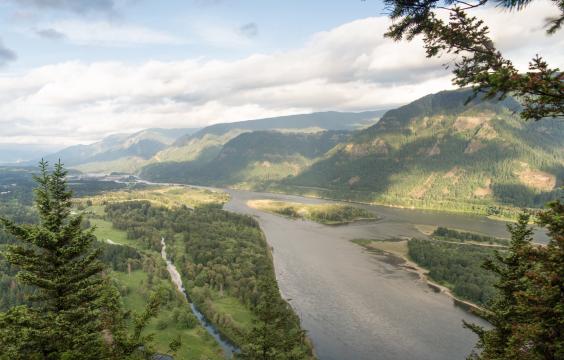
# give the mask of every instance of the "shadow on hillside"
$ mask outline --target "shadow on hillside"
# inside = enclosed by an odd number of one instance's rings
[[[520,207],[544,207],[545,204],[551,201],[564,198],[564,190],[557,188],[551,191],[538,192],[522,184],[492,184],[493,195],[497,202],[508,204]]]
[[[293,178],[286,181],[287,185],[318,187],[326,188],[336,191],[348,191],[372,192],[378,194],[383,194],[387,192],[392,184],[397,182],[397,177],[409,173],[414,176],[418,173],[423,174],[436,173],[443,174],[457,167],[479,171],[489,172],[493,170],[495,165],[511,157],[511,151],[496,142],[489,143],[479,151],[469,154],[463,153],[468,146],[469,140],[458,136],[448,135],[441,139],[439,145],[440,153],[431,154],[436,141],[435,137],[422,138],[404,145],[399,149],[388,154],[372,154],[356,158],[340,153],[317,163],[302,173]],[[426,181],[422,177],[421,182]]]

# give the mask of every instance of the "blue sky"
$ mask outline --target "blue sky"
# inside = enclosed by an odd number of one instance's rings
[[[427,94],[451,88],[451,73],[442,67],[450,58],[426,59],[420,38],[410,42],[394,42],[382,36],[390,24],[381,2],[370,0],[293,1],[207,0],[0,0],[0,145],[59,146],[93,142],[113,133],[132,132],[151,127],[200,127],[215,123],[327,110],[356,111],[390,108],[412,101]],[[475,10],[475,14],[490,24],[494,43],[523,70],[531,57],[540,52],[554,66],[564,67],[564,38],[562,32],[548,38],[542,26],[546,17],[554,14],[555,8],[549,1],[539,0],[522,12],[508,13],[494,7]]]
[[[345,0],[339,1],[296,1],[198,0],[163,0],[101,1],[109,5],[76,9],[62,6],[37,6],[42,1],[7,1],[0,2],[0,34],[5,46],[17,53],[17,61],[10,65],[15,71],[52,63],[74,60],[89,62],[115,60],[133,62],[152,60],[170,61],[201,57],[221,59],[236,59],[255,53],[270,53],[289,49],[300,46],[314,33],[330,29],[353,20],[384,13],[380,1]],[[145,39],[140,34],[139,43],[124,41],[120,43],[119,35],[114,44],[110,39],[73,40],[73,34],[65,35],[65,29],[70,32],[73,22],[89,23],[94,29],[94,24],[108,24],[117,30],[130,28],[146,30]],[[161,37],[157,39],[148,38],[150,34]],[[54,1],[62,4],[66,1]]]

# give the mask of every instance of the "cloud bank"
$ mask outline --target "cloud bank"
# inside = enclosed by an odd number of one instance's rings
[[[426,59],[420,41],[395,43],[382,37],[389,23],[386,17],[374,17],[354,21],[325,32],[315,34],[301,48],[270,54],[255,54],[238,60],[192,59],[168,62],[148,61],[139,65],[120,62],[68,62],[39,67],[22,74],[4,74],[0,76],[0,124],[0,143],[41,143],[68,144],[91,142],[111,133],[134,131],[149,127],[196,127],[214,123],[324,110],[358,111],[386,107],[411,101],[424,95],[451,87],[450,72],[441,67],[448,59]],[[552,65],[563,65],[564,61],[562,33],[547,39],[541,22],[553,10],[546,2],[521,12],[499,14],[497,9],[484,10],[481,14],[491,26],[496,44],[519,64],[525,64],[537,52],[544,54]]]

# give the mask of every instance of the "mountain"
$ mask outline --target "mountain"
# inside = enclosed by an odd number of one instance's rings
[[[141,176],[155,181],[168,182],[183,182],[195,184],[218,185],[225,185],[238,184],[242,186],[255,186],[263,182],[278,180],[298,174],[338,144],[350,138],[350,133],[346,131],[327,131],[311,133],[287,133],[276,131],[255,131],[247,133],[243,133],[226,143],[212,160],[174,163],[161,163],[149,165],[142,169]]]
[[[384,110],[355,113],[337,112],[323,112],[285,116],[212,125],[204,128],[198,132],[180,137],[173,145],[158,153],[155,157],[155,162],[161,162],[174,161],[178,162],[189,161],[196,161],[200,162],[211,160],[218,155],[222,147],[230,140],[243,133],[255,131],[270,131],[310,133],[326,130],[354,130],[372,125],[384,114]]]
[[[560,187],[564,181],[564,123],[559,119],[547,119],[537,122],[524,122],[518,115],[519,105],[512,97],[502,101],[488,100],[477,98],[467,104],[471,90],[455,90],[429,95],[399,108],[386,112],[378,123],[355,132],[343,133],[329,131],[315,134],[304,134],[257,131],[236,136],[206,158],[199,161],[153,165],[144,168],[140,175],[149,179],[191,183],[226,185],[401,206],[486,213],[501,213],[514,206],[537,207],[554,198],[564,196],[564,191]],[[177,143],[186,141],[180,138]]]
[[[117,134],[109,136],[98,142],[88,145],[77,145],[66,148],[60,151],[45,157],[44,159],[54,163],[60,159],[66,166],[88,172],[101,172],[122,171],[126,172],[133,171],[144,164],[161,150],[172,144],[181,136],[197,131],[197,129],[162,129],[157,128],[139,131],[133,134]]]
[[[537,207],[564,194],[560,188],[564,179],[564,124],[561,119],[547,119],[537,122],[521,120],[518,114],[519,105],[512,97],[502,101],[476,99],[465,105],[471,93],[468,89],[442,92],[424,97],[403,107],[387,112],[377,124],[358,133],[349,141],[338,145],[323,159],[296,176],[281,183],[280,187],[300,192],[318,192],[318,187],[323,189],[318,195],[414,207],[459,210],[476,212],[491,211],[490,204]]]
[[[266,130],[276,130],[283,132],[311,133],[327,130],[350,130],[369,126],[375,123],[384,112],[384,110],[356,113],[326,112],[286,116],[211,125],[202,129],[148,129],[132,134],[118,134],[109,136],[98,142],[88,145],[78,145],[69,147],[44,158],[52,163],[60,159],[69,167],[86,172],[121,172],[136,173],[143,167],[151,164],[173,162],[181,162],[202,163],[212,160],[218,155],[225,144],[240,135],[248,132]],[[25,163],[31,165],[35,161]],[[176,164],[171,166],[185,166]]]

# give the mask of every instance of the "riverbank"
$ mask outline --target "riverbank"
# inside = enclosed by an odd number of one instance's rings
[[[415,262],[409,257],[407,245],[409,239],[399,240],[378,240],[380,241],[361,239],[353,239],[352,242],[363,247],[367,251],[382,254],[397,258],[393,262],[405,270],[414,273],[431,288],[435,291],[444,294],[453,300],[457,305],[461,305],[473,314],[478,314],[484,310],[481,306],[465,299],[456,296],[451,289],[433,280],[429,277],[429,270],[421,266]]]
[[[441,294],[436,294],[413,273],[401,270],[380,258],[371,256],[349,240],[357,238],[374,238],[413,237],[420,233],[411,224],[440,224],[451,227],[473,229],[498,234],[506,225],[488,220],[480,221],[476,218],[379,207],[362,207],[381,217],[379,221],[359,222],[344,226],[327,226],[310,221],[299,221],[249,207],[248,200],[264,199],[317,204],[324,201],[296,196],[233,190],[229,190],[232,199],[224,206],[228,210],[250,215],[257,219],[273,251],[276,275],[283,297],[288,300],[302,320],[303,327],[312,339],[318,358],[324,360],[339,360],[343,359],[372,360],[377,353],[379,360],[398,360],[412,358],[415,353],[419,360],[463,360],[470,353],[476,341],[475,337],[461,326],[462,320],[486,326],[484,321],[459,307],[453,306],[450,298]],[[429,331],[429,324],[433,324],[433,331]]]
[[[221,332],[213,326],[210,323],[194,304],[191,299],[185,288],[180,274],[175,266],[168,257],[166,249],[167,247],[164,236],[161,239],[161,257],[166,263],[166,267],[172,281],[179,293],[181,293],[188,302],[192,312],[198,320],[200,324],[211,336],[221,348],[226,359],[231,359],[234,354],[240,351],[231,341],[227,340]]]
[[[377,196],[373,193],[361,193],[357,191],[347,191],[345,192],[322,188],[304,187],[297,187],[285,188],[278,186],[274,187],[270,186],[260,186],[238,187],[235,185],[226,187],[229,188],[250,191],[267,192],[278,194],[291,195],[349,203],[367,205],[373,205],[410,210],[421,210],[434,211],[454,214],[458,214],[482,216],[495,220],[509,222],[515,222],[518,216],[524,209],[512,206],[497,204],[484,204],[470,203],[462,201],[435,201],[425,202],[420,200],[408,198],[401,201],[389,201],[376,199],[372,201],[366,201],[361,199],[371,196]],[[526,209],[534,211],[539,209]]]

